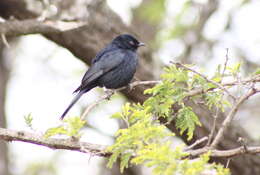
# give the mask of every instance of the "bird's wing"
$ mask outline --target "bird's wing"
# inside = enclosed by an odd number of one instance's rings
[[[116,45],[109,44],[108,46],[103,49],[99,52],[97,54],[95,57],[96,58],[93,58],[91,63],[93,64],[101,59],[103,55],[109,52],[114,52],[112,51],[118,50],[118,47],[114,46]]]
[[[88,86],[91,83],[96,80],[101,76],[112,70],[122,63],[126,54],[125,53],[123,50],[119,49],[114,49],[107,51],[100,56],[97,60],[97,61],[93,63],[89,69],[85,74],[82,80],[81,88]]]

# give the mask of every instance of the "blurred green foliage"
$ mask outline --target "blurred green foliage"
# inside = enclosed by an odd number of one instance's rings
[[[151,0],[149,1],[148,1],[139,13],[140,13],[139,15],[143,18],[147,20],[152,23],[157,23],[161,22],[162,19],[165,15],[166,8],[165,7],[166,3],[165,5],[166,0]]]
[[[25,175],[58,175],[58,173],[55,165],[53,161],[52,160],[46,161],[38,160],[40,161],[33,162],[28,164],[23,173]]]

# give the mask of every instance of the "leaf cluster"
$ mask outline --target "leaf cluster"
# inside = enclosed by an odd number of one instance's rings
[[[81,136],[80,129],[84,126],[86,121],[80,119],[80,117],[70,117],[65,119],[63,125],[57,127],[49,128],[45,133],[44,137],[46,138],[57,135],[66,135],[72,137],[77,137],[77,138]]]
[[[186,98],[189,91],[195,88],[208,89],[217,87],[216,86],[194,73],[175,66],[174,64],[164,69],[164,73],[161,75],[162,83],[158,84],[152,88],[145,90],[144,94],[150,94],[151,96],[142,104],[133,104],[127,103],[123,106],[122,111],[113,115],[114,118],[122,119],[126,123],[127,128],[119,130],[116,134],[117,137],[115,143],[106,150],[113,153],[109,160],[108,165],[110,168],[114,164],[119,157],[120,161],[120,168],[121,172],[131,164],[137,165],[142,164],[153,168],[153,173],[158,175],[183,174],[193,174],[195,175],[209,169],[213,169],[219,174],[229,174],[228,170],[219,165],[208,164],[209,157],[209,153],[192,160],[187,159],[188,154],[182,150],[182,146],[173,147],[173,139],[174,133],[171,133],[164,125],[160,123],[160,118],[163,118],[169,121],[175,120],[176,128],[180,129],[180,134],[186,133],[189,140],[192,139],[196,126],[201,126],[198,116],[194,113],[192,108],[185,105],[184,99]],[[204,94],[200,95],[192,99],[203,98],[208,106],[211,107],[221,102],[222,98],[217,96],[222,92],[220,91],[212,91],[210,97]],[[176,111],[173,110],[173,105],[178,105],[179,109]]]

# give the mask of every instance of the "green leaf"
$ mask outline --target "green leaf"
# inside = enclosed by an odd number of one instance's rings
[[[116,112],[118,113],[115,113],[110,117],[118,119],[122,118],[122,116],[120,112]]]
[[[216,82],[221,82],[222,78],[223,77],[218,76],[216,78],[215,76],[212,80]]]
[[[31,113],[29,113],[29,114],[24,116],[24,118],[25,122],[28,127],[32,128],[32,124],[33,118]]]
[[[67,134],[67,131],[62,127],[64,126],[60,126],[60,127],[51,128],[46,131],[44,135],[45,138],[48,138],[52,136],[63,134]]]
[[[240,70],[241,64],[240,62],[238,63],[233,64],[235,65],[227,66],[227,70],[229,70],[229,71],[232,75],[236,75]]]
[[[230,107],[232,105],[225,99],[223,99],[223,92],[221,91],[212,91],[210,92],[206,92],[208,93],[204,94],[204,97],[206,101],[206,105],[210,108],[208,109],[212,109],[212,107],[216,107],[220,109],[221,109],[222,112],[224,112],[226,107]]]
[[[260,68],[256,68],[258,69],[252,74],[256,75],[260,74]]]
[[[85,124],[87,122],[83,120],[82,121],[80,117],[68,117],[70,118],[66,118],[64,121],[67,125],[66,129],[67,131],[67,135],[70,136],[80,136],[79,131]]]
[[[120,154],[120,152],[118,151],[117,151],[113,152],[113,153],[110,157],[108,162],[107,165],[108,168],[112,168],[113,165],[117,160]],[[106,150],[111,150],[109,149],[113,147],[110,147]]]
[[[46,138],[57,135],[65,135],[69,136],[80,137],[81,134],[79,132],[81,128],[85,125],[86,121],[80,119],[80,117],[70,117],[65,119],[63,125],[61,126],[56,127],[48,129],[45,133],[44,136]]]
[[[120,172],[123,173],[123,170],[126,168],[128,168],[128,163],[132,155],[131,153],[127,153],[125,154],[121,157],[120,168]]]
[[[193,133],[195,129],[196,125],[201,126],[201,124],[196,114],[193,112],[191,107],[187,107],[185,106],[179,110],[178,113],[176,120],[176,127],[180,129],[180,134],[183,134],[185,130],[186,132],[187,130],[188,140],[191,140],[193,136]]]

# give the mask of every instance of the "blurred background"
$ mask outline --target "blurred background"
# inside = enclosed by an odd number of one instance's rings
[[[163,67],[173,60],[185,63],[191,63],[201,67],[206,75],[211,75],[217,67],[217,65],[225,62],[227,47],[229,51],[229,64],[242,62],[241,78],[253,72],[260,64],[260,0],[254,0],[147,0],[17,0],[1,0],[0,5],[0,15],[3,21],[12,18],[22,20],[43,16],[49,19],[58,20],[79,20],[88,22],[87,27],[59,34],[36,34],[17,37],[11,36],[7,38],[9,46],[0,41],[0,127],[18,130],[32,130],[26,126],[24,116],[33,115],[33,131],[44,133],[49,128],[59,125],[59,117],[73,97],[72,93],[79,84],[88,64],[98,50],[102,48],[116,35],[122,33],[131,33],[147,44],[147,48],[140,48],[140,64],[135,78],[142,80],[154,80],[158,79]],[[70,151],[54,150],[31,144],[18,142],[7,143],[0,140],[0,175],[68,175],[72,174],[83,175],[115,175],[120,174],[117,165],[112,169],[106,168],[106,159],[98,157]],[[124,92],[113,96],[111,100],[103,102],[87,116],[87,123],[81,140],[92,143],[106,145],[113,144],[114,134],[121,126],[120,122],[110,118],[112,114],[120,110],[122,105],[127,101],[141,102],[146,98],[140,95],[143,89],[136,89],[132,92]],[[234,132],[243,132],[252,143],[259,143],[260,133],[259,125],[260,121],[260,97],[244,104],[235,120],[235,125],[243,129]],[[96,101],[103,93],[103,89],[97,88],[87,93],[74,108],[70,111],[69,116],[76,116],[81,114],[85,107]],[[231,165],[234,174],[240,171],[244,174],[252,174],[252,171],[247,171],[242,169],[251,169],[258,173],[260,158],[243,159]],[[123,174],[134,175],[150,174],[149,170],[142,167],[131,167]],[[246,167],[238,167],[241,163]]]

